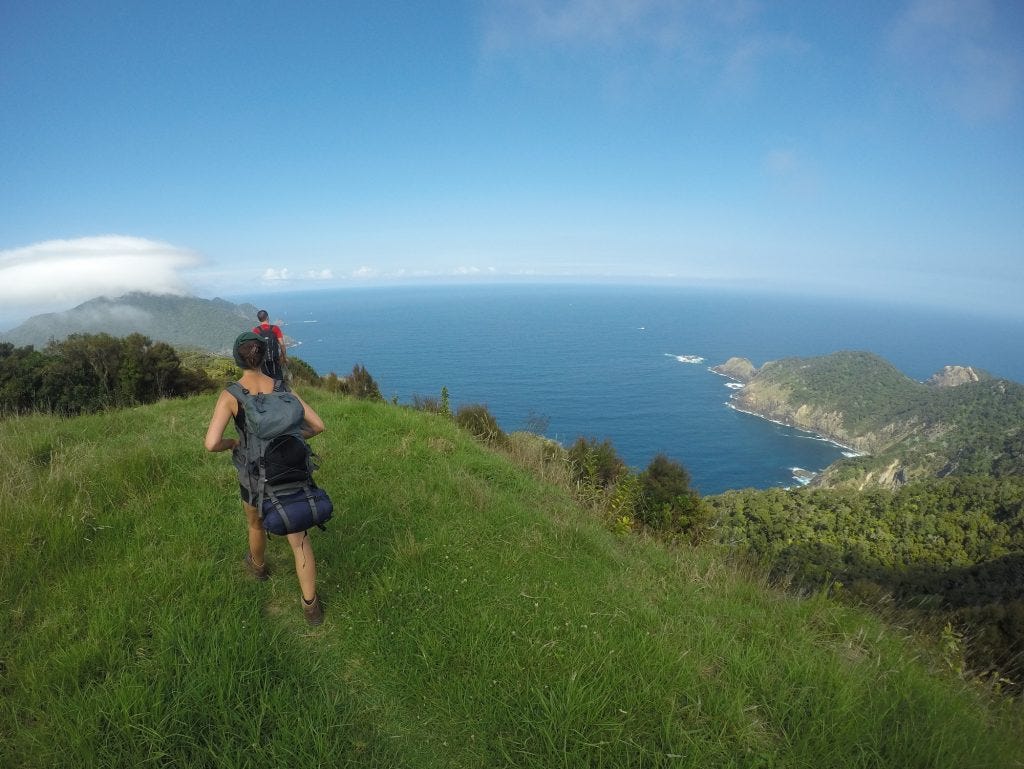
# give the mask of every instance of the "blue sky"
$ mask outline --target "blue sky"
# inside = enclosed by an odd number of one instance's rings
[[[1024,312],[1024,2],[913,0],[906,2],[757,2],[753,0],[480,0],[476,2],[39,2],[0,3],[0,329],[37,311],[67,308],[93,296],[135,289],[189,291],[203,296],[372,283],[455,280],[612,280],[676,282],[912,299],[970,310]]]

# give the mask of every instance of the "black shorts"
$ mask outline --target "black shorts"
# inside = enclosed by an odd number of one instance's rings
[[[250,494],[247,488],[243,485],[239,483],[240,495],[241,499],[243,503],[252,504],[250,500]]]

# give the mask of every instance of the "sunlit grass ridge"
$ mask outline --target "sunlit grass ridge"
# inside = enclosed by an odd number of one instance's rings
[[[337,512],[326,533],[313,531],[327,619],[316,631],[302,622],[289,548],[275,540],[268,549],[272,580],[258,584],[243,575],[244,525],[227,456],[204,454],[201,443],[213,400],[200,398],[69,420],[38,416],[0,422],[0,444],[10,469],[0,481],[0,582],[0,766],[83,766],[722,767],[1011,767],[1024,750],[1019,713],[998,713],[960,683],[934,675],[914,647],[876,620],[818,597],[798,600],[767,588],[755,577],[730,567],[711,549],[668,548],[637,537],[617,537],[579,510],[558,486],[545,485],[463,434],[447,419],[384,404],[352,401],[312,391],[306,393],[329,427],[314,443],[322,459],[318,478],[333,496]]]

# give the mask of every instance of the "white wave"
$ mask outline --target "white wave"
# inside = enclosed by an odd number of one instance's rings
[[[802,486],[807,486],[816,474],[802,468],[796,467],[792,467],[790,470],[793,479]]]
[[[728,388],[736,390],[741,389],[745,386],[743,383],[735,382],[728,382],[724,384]]]
[[[668,353],[664,353],[668,357],[672,357],[681,363],[694,364],[698,364],[703,363],[705,359],[703,357],[696,355],[679,355]]]
[[[306,323],[316,323],[319,321],[315,320],[304,320],[301,322]]]

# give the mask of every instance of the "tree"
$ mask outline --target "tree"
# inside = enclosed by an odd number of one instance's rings
[[[42,370],[46,357],[31,346],[16,348],[12,343],[0,343],[0,413],[20,413],[32,410],[35,406],[36,394],[38,390]]]
[[[18,411],[37,409],[74,415],[111,407],[119,407],[152,402],[160,398],[180,396],[210,389],[211,383],[205,373],[184,368],[174,348],[163,342],[154,343],[147,337],[137,333],[121,339],[105,334],[77,334],[59,342],[51,342],[41,354],[30,348],[15,348],[10,344],[0,345],[0,409]]]
[[[641,489],[641,502],[637,510],[637,516],[645,525],[658,530],[681,533],[686,532],[695,540],[700,538],[710,516],[710,511],[700,498],[699,494],[689,486],[691,479],[687,470],[679,463],[670,459],[665,454],[657,454],[639,476]]]

